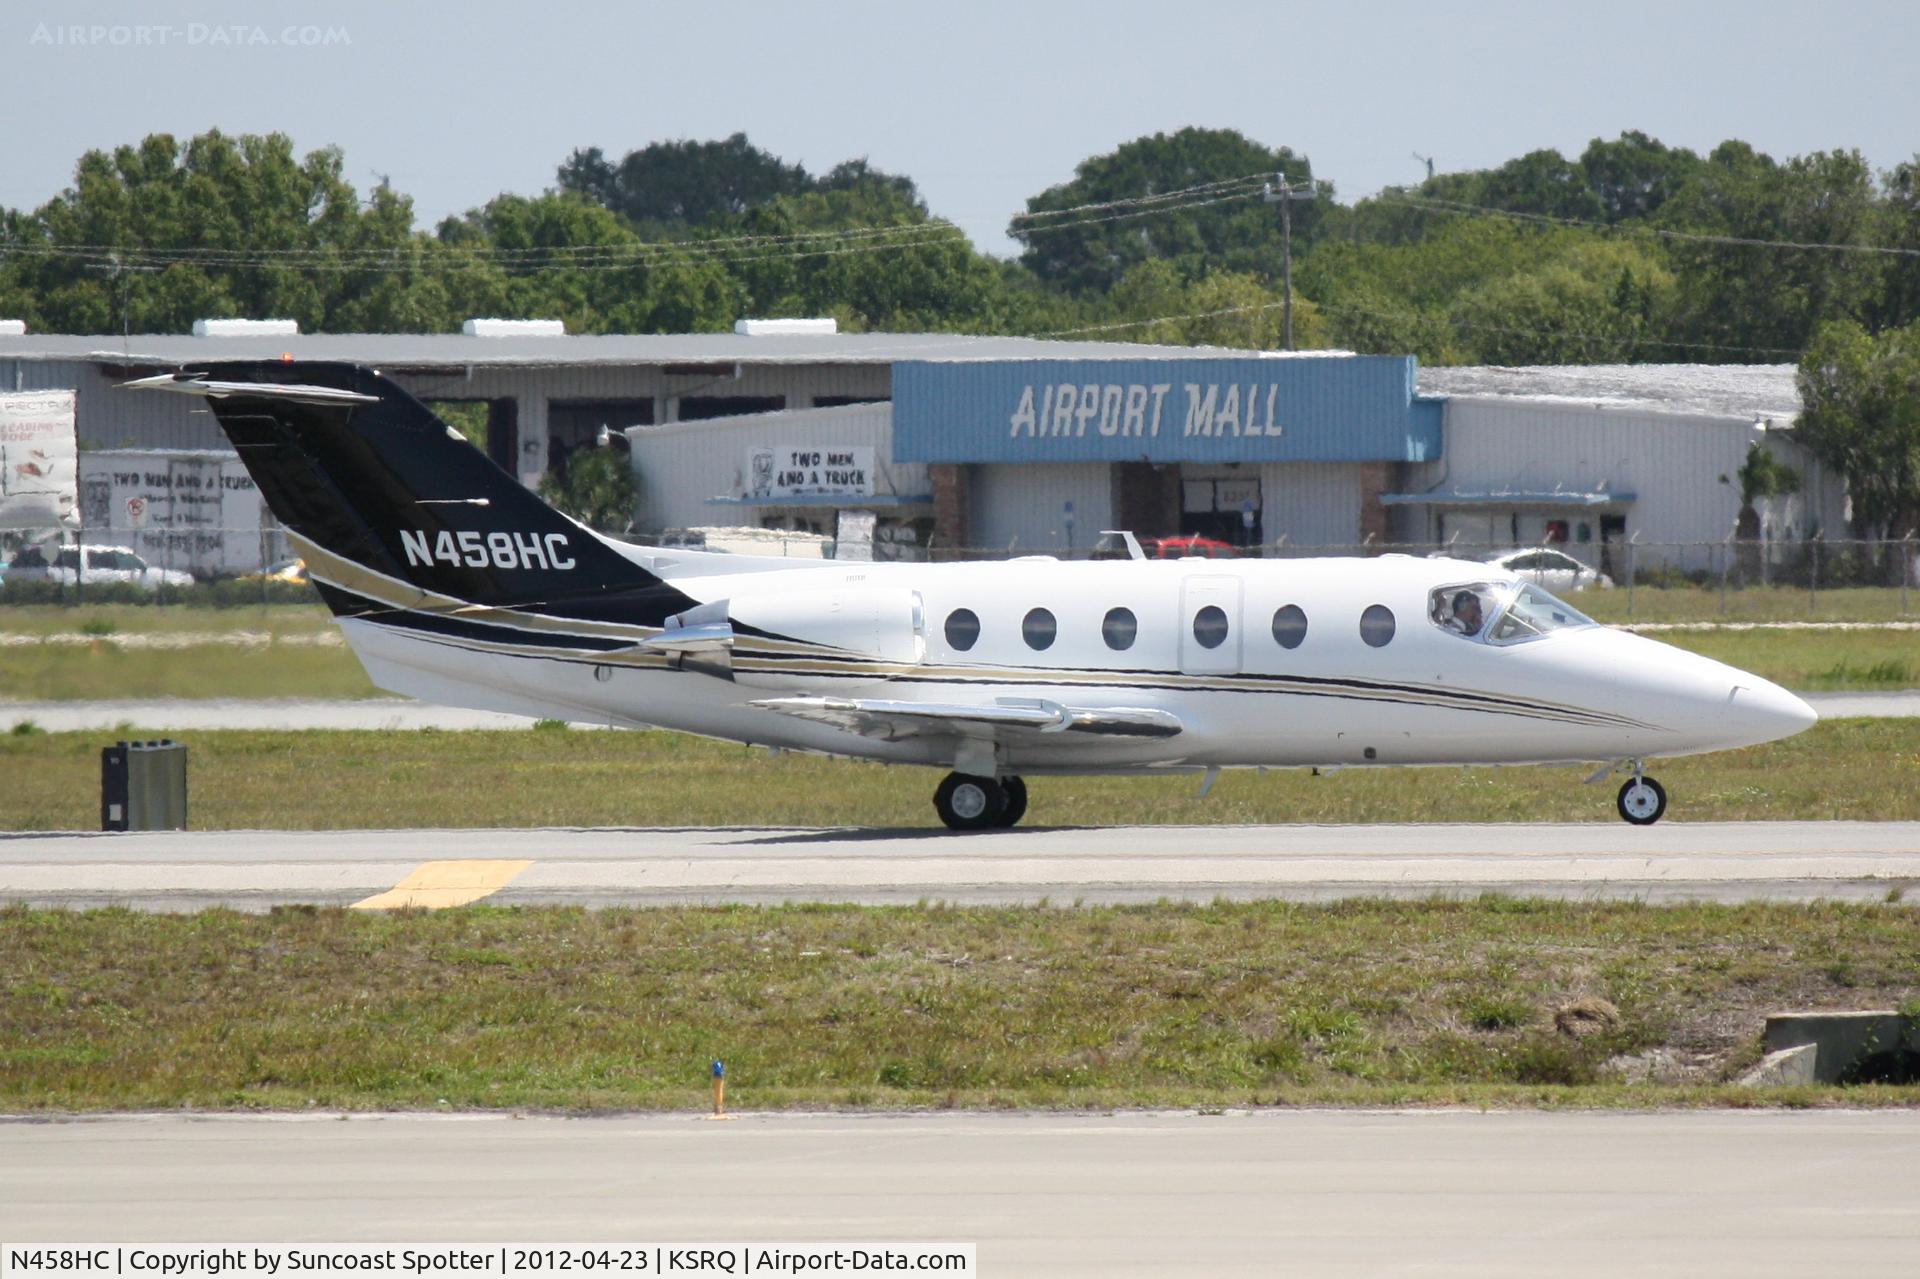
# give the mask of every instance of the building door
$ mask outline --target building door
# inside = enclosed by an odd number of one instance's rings
[[[1602,514],[1599,518],[1599,528],[1601,544],[1599,570],[1619,583],[1625,584],[1624,567],[1618,553],[1619,546],[1626,538],[1626,517],[1622,514]]]
[[[1209,537],[1234,546],[1255,546],[1263,542],[1261,486],[1258,476],[1230,479],[1182,478],[1182,508],[1181,531],[1184,535]]]
[[[1192,575],[1183,579],[1181,593],[1180,667],[1183,672],[1200,674],[1237,672],[1240,668],[1241,646],[1241,579],[1236,576],[1214,575]]]

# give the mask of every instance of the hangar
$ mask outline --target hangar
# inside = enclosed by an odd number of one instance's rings
[[[72,390],[81,450],[205,455],[227,447],[210,417],[171,397],[134,397],[113,389],[129,377],[221,360],[292,357],[374,364],[427,402],[462,406],[492,458],[528,484],[615,431],[630,440],[638,494],[632,531],[644,538],[700,526],[749,526],[837,534],[843,513],[898,555],[1084,551],[1103,528],[1204,536],[1267,553],[1399,544],[1524,545],[1551,539],[1598,565],[1619,539],[1670,545],[1717,542],[1731,535],[1741,500],[1729,478],[1758,441],[1807,476],[1802,494],[1768,504],[1765,535],[1785,540],[1844,525],[1845,495],[1791,440],[1797,405],[1790,366],[1634,366],[1552,369],[1420,369],[1411,357],[1265,352],[964,335],[838,333],[830,320],[742,321],[731,334],[565,335],[556,322],[473,320],[459,334],[301,334],[281,322],[211,321],[174,335],[32,335],[0,326],[0,390]],[[81,500],[88,529],[123,531],[118,489]],[[164,492],[147,495],[148,520],[164,525],[170,507]]]

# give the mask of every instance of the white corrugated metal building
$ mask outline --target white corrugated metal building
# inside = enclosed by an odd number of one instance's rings
[[[1763,538],[1784,543],[1822,533],[1844,536],[1848,515],[1844,485],[1792,439],[1790,428],[1800,411],[1793,366],[1619,365],[1514,368],[1474,367],[1422,369],[1421,391],[1446,398],[1445,450],[1441,459],[1417,469],[1407,490],[1383,498],[1396,512],[1396,536],[1407,541],[1524,547],[1551,540],[1602,568],[1602,544],[1633,539],[1646,560],[1705,568],[1704,547],[1732,537],[1741,504],[1738,472],[1753,444],[1761,444],[1801,474],[1801,492],[1759,502]]]

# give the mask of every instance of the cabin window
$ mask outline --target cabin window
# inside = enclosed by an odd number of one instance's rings
[[[1123,651],[1131,648],[1137,638],[1137,618],[1132,611],[1124,607],[1116,607],[1107,611],[1102,624],[1102,636],[1108,647],[1116,651]]]
[[[1211,650],[1220,647],[1228,638],[1229,624],[1227,613],[1216,605],[1206,605],[1195,614],[1192,625],[1194,638],[1201,647]]]
[[[1308,627],[1307,617],[1299,606],[1290,604],[1282,607],[1275,612],[1272,622],[1272,631],[1274,639],[1282,648],[1290,650],[1299,647],[1304,640]]]
[[[1397,622],[1392,611],[1384,605],[1375,604],[1367,607],[1363,612],[1360,623],[1360,633],[1364,642],[1371,647],[1380,648],[1390,643],[1394,637]]]
[[[949,646],[958,651],[968,651],[975,645],[980,633],[980,622],[976,614],[969,609],[961,608],[949,613],[944,625],[944,635]]]
[[[1045,608],[1034,608],[1025,615],[1022,624],[1023,637],[1028,646],[1037,651],[1049,648],[1057,636],[1057,623],[1053,614]]]

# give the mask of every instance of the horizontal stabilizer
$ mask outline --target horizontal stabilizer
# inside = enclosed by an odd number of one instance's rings
[[[1183,728],[1176,715],[1152,708],[1078,708],[1038,699],[1004,699],[988,704],[949,704],[894,700],[798,696],[753,701],[754,707],[830,724],[864,736],[893,739],[930,733],[953,733],[970,736],[1004,735],[1009,732],[1048,733],[1074,732],[1161,739],[1179,734]]]
[[[370,404],[379,402],[379,396],[338,388],[316,385],[206,380],[190,374],[161,374],[121,383],[122,389],[156,390],[218,398],[237,396],[318,404]]]

